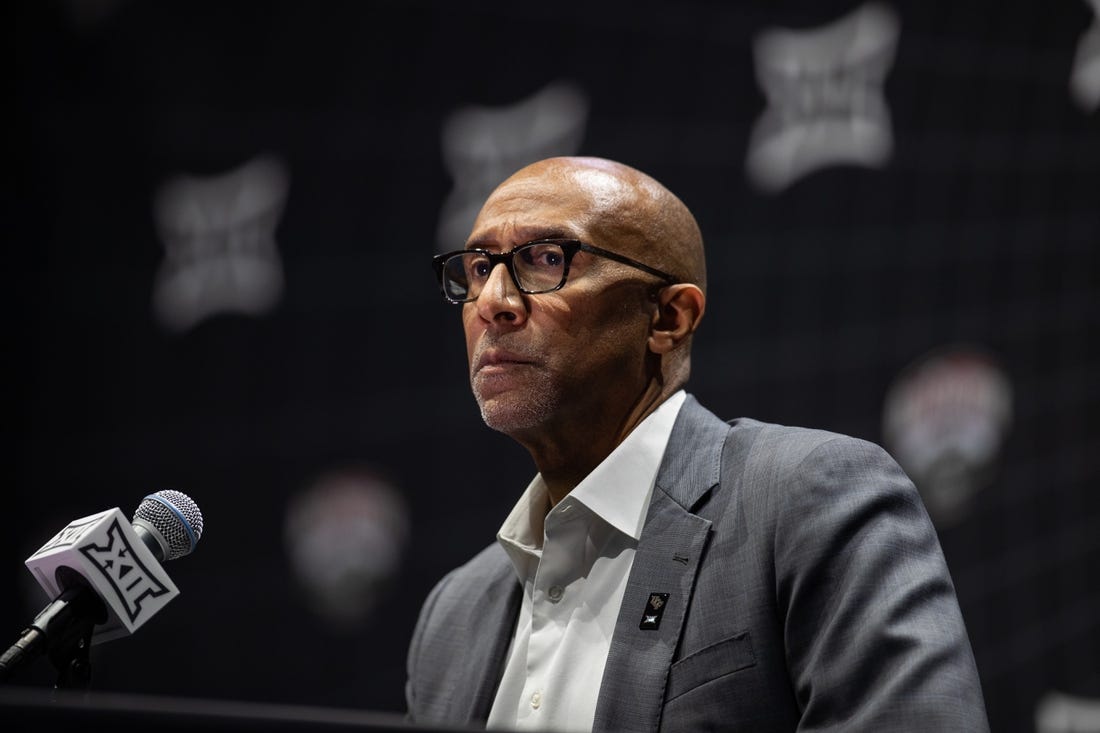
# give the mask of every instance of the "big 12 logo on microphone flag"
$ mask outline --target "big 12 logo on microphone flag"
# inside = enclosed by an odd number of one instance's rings
[[[114,508],[73,521],[24,562],[52,599],[65,590],[57,581],[57,569],[68,567],[78,572],[98,594],[107,608],[108,620],[93,630],[92,644],[131,634],[178,595],[179,591],[121,511]]]

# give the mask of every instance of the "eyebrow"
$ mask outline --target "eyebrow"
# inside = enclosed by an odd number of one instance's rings
[[[529,242],[547,239],[559,239],[578,240],[576,234],[562,228],[550,228],[534,227],[532,228],[517,228],[517,231],[523,234],[522,241],[518,242],[512,246],[517,246]],[[497,246],[494,239],[486,237],[470,240],[465,246],[465,249],[487,249]]]

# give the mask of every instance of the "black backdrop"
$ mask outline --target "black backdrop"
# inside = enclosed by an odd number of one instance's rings
[[[1036,706],[1051,691],[1100,698],[1100,464],[1097,252],[1100,241],[1100,116],[1072,96],[1069,81],[1079,42],[1096,19],[1086,2],[1010,3],[979,0],[893,3],[900,34],[883,89],[894,145],[880,166],[838,164],[809,173],[779,191],[761,191],[745,173],[749,140],[767,101],[754,75],[753,41],[763,29],[823,27],[858,7],[840,2],[559,3],[523,8],[520,3],[86,2],[21,2],[8,9],[9,103],[6,275],[8,420],[3,623],[12,637],[45,601],[21,561],[71,519],[117,505],[129,514],[149,491],[173,487],[193,495],[206,516],[207,531],[195,554],[170,566],[182,595],[136,636],[93,649],[94,684],[98,689],[401,710],[405,646],[420,602],[436,578],[488,542],[533,470],[524,451],[483,426],[468,392],[458,311],[440,301],[429,268],[445,199],[455,184],[446,165],[441,133],[452,112],[474,105],[504,109],[557,82],[573,85],[589,106],[577,152],[619,159],[651,173],[679,194],[698,215],[708,246],[711,300],[697,346],[691,390],[716,413],[833,429],[883,443],[883,404],[894,378],[921,356],[953,344],[973,344],[995,357],[1013,390],[1013,415],[992,479],[975,493],[965,515],[938,526],[973,642],[995,731],[1033,730]],[[274,235],[286,285],[275,307],[257,315],[223,311],[176,332],[159,323],[150,301],[165,252],[153,212],[157,191],[176,176],[218,176],[261,156],[275,156],[290,184]],[[289,499],[326,472],[360,466],[383,478],[404,500],[410,530],[395,569],[351,627],[332,624],[312,609],[290,566],[283,527]],[[23,682],[48,685],[53,671],[42,663]]]

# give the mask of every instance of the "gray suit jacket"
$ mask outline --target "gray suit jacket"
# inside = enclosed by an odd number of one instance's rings
[[[988,731],[980,683],[954,590],[934,529],[913,485],[887,453],[874,444],[828,432],[772,425],[746,419],[724,423],[689,396],[678,416],[659,473],[614,632],[595,714],[595,731],[791,731],[795,730],[892,731]],[[495,543],[439,582],[425,602],[408,652],[407,718],[424,724],[484,725],[498,686],[519,607],[521,590],[505,552]],[[670,594],[658,630],[639,628],[649,596],[654,592]]]

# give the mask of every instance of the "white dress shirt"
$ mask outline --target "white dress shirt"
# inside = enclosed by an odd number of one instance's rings
[[[616,449],[550,511],[549,495],[541,474],[536,476],[504,522],[497,537],[513,563],[525,593],[501,683],[488,718],[488,728],[549,731],[590,731],[592,725],[608,650],[658,470],[676,418],[686,396],[681,389],[638,425]]]

